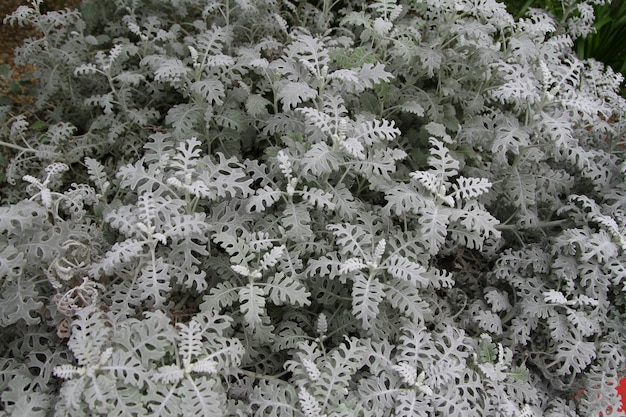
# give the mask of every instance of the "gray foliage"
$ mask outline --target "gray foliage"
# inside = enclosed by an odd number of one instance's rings
[[[264,0],[85,0],[80,10],[40,13],[41,0],[34,0],[7,17],[7,23],[31,25],[42,34],[17,50],[18,63],[33,64],[38,81],[33,106],[7,105],[0,108],[0,144],[14,150],[0,211],[0,416],[450,416],[593,416],[619,408],[615,387],[625,368],[626,194],[622,142],[626,101],[617,94],[622,77],[598,62],[577,59],[572,39],[590,32],[590,1],[570,2],[581,10],[561,23],[538,9],[516,22],[497,1],[345,1],[337,4]]]

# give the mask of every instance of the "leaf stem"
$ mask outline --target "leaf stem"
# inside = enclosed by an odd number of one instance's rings
[[[564,219],[560,220],[546,221],[540,222],[536,225],[535,229],[543,229],[547,228],[558,227],[567,221]],[[511,230],[515,231],[519,229],[519,226],[515,224],[500,224],[495,226],[495,229],[501,231]]]
[[[28,152],[33,153],[37,153],[37,150],[36,150],[32,148],[26,148],[9,142],[1,141],[0,142],[0,146],[2,146],[20,151],[25,153]]]

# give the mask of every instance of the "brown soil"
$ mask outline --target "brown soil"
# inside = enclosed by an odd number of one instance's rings
[[[19,6],[32,4],[29,0],[0,0],[0,66],[8,65],[12,72],[12,76],[10,80],[5,80],[0,78],[0,96],[12,95],[8,94],[9,86],[12,82],[20,80],[23,75],[32,69],[27,67],[16,68],[13,61],[14,53],[14,49],[22,44],[25,38],[36,36],[37,34],[32,28],[16,26],[4,22],[5,17],[15,11]],[[45,0],[42,5],[42,10],[57,10],[65,8],[75,8],[80,2],[80,0]],[[17,101],[22,101],[15,97],[11,97]]]
[[[7,64],[13,67],[13,51],[17,46],[21,45],[23,39],[34,35],[33,31],[29,28],[14,26],[8,24],[4,24],[4,18],[15,10],[21,5],[29,4],[26,0],[5,0],[0,3],[0,16],[2,21],[0,21],[0,65]]]

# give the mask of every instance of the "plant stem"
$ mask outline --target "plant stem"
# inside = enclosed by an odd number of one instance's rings
[[[21,146],[11,143],[3,141],[0,141],[0,146],[2,146],[20,151],[26,153],[26,152],[35,153],[38,151],[32,148],[25,148]]]
[[[561,226],[567,220],[561,219],[563,220],[559,220],[539,222],[536,227],[538,229],[542,229]],[[500,224],[495,226],[496,230],[503,231],[508,230],[512,230],[514,231],[518,229],[518,226],[514,224]]]

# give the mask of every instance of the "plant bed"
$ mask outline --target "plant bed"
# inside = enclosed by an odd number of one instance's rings
[[[621,405],[616,388],[624,372],[626,167],[621,149],[626,101],[617,93],[623,77],[596,61],[578,59],[572,50],[575,36],[589,29],[589,19],[559,21],[539,9],[516,22],[497,1],[319,2],[160,0],[84,1],[78,10],[43,11],[36,0],[7,17],[7,24],[30,24],[41,34],[17,49],[16,64],[33,66],[32,103],[10,102],[0,108],[0,143],[11,152],[0,210],[0,415],[63,416],[586,416],[615,414]]]

